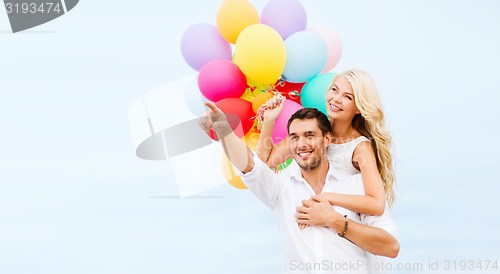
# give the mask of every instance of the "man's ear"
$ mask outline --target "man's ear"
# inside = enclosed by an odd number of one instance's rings
[[[327,132],[324,136],[325,149],[327,147],[328,147],[332,140],[332,137],[330,132]]]

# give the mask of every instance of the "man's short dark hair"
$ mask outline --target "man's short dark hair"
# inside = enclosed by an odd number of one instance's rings
[[[290,133],[290,125],[293,120],[297,119],[301,120],[310,119],[316,119],[323,136],[327,133],[331,133],[332,131],[331,124],[328,118],[324,113],[320,111],[315,108],[304,108],[297,111],[292,115],[288,121],[287,128],[288,133]]]

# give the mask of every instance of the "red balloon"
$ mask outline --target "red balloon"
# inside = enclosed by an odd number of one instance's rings
[[[299,95],[302,89],[305,84],[305,82],[301,83],[292,83],[285,81],[282,82],[278,81],[275,86],[275,89],[281,93],[287,99],[294,101],[299,104],[302,105],[300,100],[300,96]]]
[[[226,117],[234,133],[240,138],[250,131],[255,119],[255,115],[252,108],[252,103],[246,100],[238,98],[227,98],[219,101],[214,104],[226,114]],[[211,130],[208,135],[213,139],[217,141],[219,140],[216,134]]]

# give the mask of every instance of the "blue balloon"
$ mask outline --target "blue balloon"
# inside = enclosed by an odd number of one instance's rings
[[[325,41],[316,33],[309,31],[299,31],[289,36],[285,41],[287,60],[282,76],[286,81],[294,83],[301,83],[309,80],[321,72],[326,63],[328,56],[328,50]]]
[[[304,107],[312,107],[317,109],[321,111],[325,114],[327,114],[326,107],[326,96],[327,90],[330,85],[335,77],[336,73],[325,73],[316,76],[306,83],[303,88],[299,96],[301,97],[301,102]]]

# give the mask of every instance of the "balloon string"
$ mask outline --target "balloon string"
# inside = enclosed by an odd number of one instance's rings
[[[251,102],[256,97],[254,93],[254,92],[256,89],[256,87],[253,87],[249,86],[248,88],[250,92],[250,94],[248,100],[249,101]]]
[[[280,91],[275,87],[284,87],[286,84],[285,80],[282,78],[280,78],[275,85],[271,85],[271,87],[264,91],[268,91],[272,93],[273,95],[280,94],[284,96],[287,95],[291,99],[296,99],[300,98],[300,91],[294,90],[287,93],[285,92]]]
[[[291,99],[296,99],[300,98],[299,93],[300,95],[300,91],[294,90],[288,93],[288,94]]]
[[[248,101],[252,102],[255,98],[256,97],[254,93],[254,92],[256,89],[256,87],[253,87],[249,86],[248,88],[250,92],[250,94],[248,98]],[[248,120],[253,124],[257,116],[253,116]],[[260,133],[260,129],[256,126],[255,128],[254,126],[254,131],[258,133]]]
[[[251,121],[253,121],[257,120],[257,124],[254,129],[256,133],[261,133],[264,112],[269,108],[263,104],[258,110],[256,114],[256,115],[251,118]],[[274,85],[270,85],[270,87],[266,89],[261,89],[263,93],[264,92],[270,92],[274,95],[273,96],[278,92],[275,88]],[[255,87],[249,87],[252,91],[252,96],[253,94],[255,99],[255,95],[253,93],[254,90],[258,88]]]
[[[291,99],[296,99],[300,98],[300,91],[294,90],[287,93],[278,90],[277,87],[283,87],[287,84],[283,78],[280,78],[275,84],[271,84],[269,88],[265,89],[260,89],[264,92],[269,92],[273,94],[273,96],[279,94],[283,96],[287,95]],[[261,131],[264,118],[263,116],[265,111],[268,110],[267,106],[263,105],[258,109],[258,110],[256,115],[252,117],[250,121],[254,121],[257,120],[257,124],[254,129],[256,133],[260,133]],[[256,87],[249,87],[250,89],[251,95],[248,97],[253,99],[256,97],[254,93],[254,91],[258,88]]]
[[[262,128],[264,117],[264,112],[268,110],[268,108],[265,104],[260,107],[259,108],[255,117],[254,116],[254,120],[256,118],[257,119],[256,132],[260,133]]]

